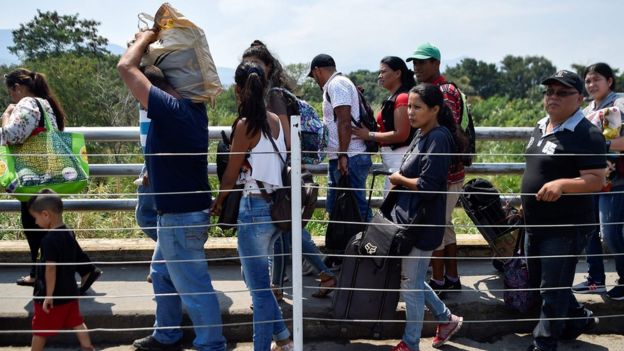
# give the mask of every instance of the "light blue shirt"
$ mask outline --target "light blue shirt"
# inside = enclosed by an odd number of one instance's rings
[[[566,129],[570,131],[574,131],[579,122],[585,117],[582,111],[579,108],[572,116],[567,119],[562,123],[558,125],[553,128],[551,133],[547,134],[546,133],[547,126],[550,121],[550,116],[547,116],[538,121],[538,126],[542,133],[542,137],[562,131]]]

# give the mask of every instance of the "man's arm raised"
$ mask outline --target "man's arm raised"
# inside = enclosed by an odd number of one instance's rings
[[[141,105],[147,109],[148,103],[149,91],[152,85],[143,73],[139,69],[141,58],[149,44],[157,40],[157,33],[153,30],[140,32],[135,35],[136,41],[125,51],[117,65],[118,70],[122,79],[134,97],[138,100]]]

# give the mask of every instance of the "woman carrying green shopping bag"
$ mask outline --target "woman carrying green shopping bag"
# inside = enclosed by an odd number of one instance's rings
[[[48,116],[48,125],[55,129],[63,131],[65,124],[65,113],[61,105],[50,89],[44,75],[21,67],[4,76],[6,85],[12,102],[6,109],[1,118],[2,122],[0,130],[0,145],[21,145],[29,138],[45,131],[45,123],[41,123],[44,115]],[[41,241],[46,232],[39,231],[34,219],[30,214],[25,201],[21,201],[21,222],[29,245],[32,263],[36,262]],[[84,293],[103,272],[90,263],[86,265],[77,265],[77,271],[81,276],[82,283],[80,291]],[[33,266],[28,276],[20,277],[17,281],[17,285],[34,286],[35,267]],[[80,251],[80,262],[90,262],[88,256]]]

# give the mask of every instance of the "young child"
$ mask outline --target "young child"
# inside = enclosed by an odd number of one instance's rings
[[[34,294],[34,314],[32,322],[33,335],[31,349],[33,351],[39,351],[43,350],[48,337],[57,335],[57,330],[69,328],[75,330],[82,349],[90,351],[94,350],[84,322],[80,313],[78,300],[74,298],[80,294],[74,277],[76,266],[64,264],[77,262],[77,253],[80,249],[73,233],[65,225],[62,218],[63,208],[62,199],[53,191],[45,188],[29,201],[29,210],[39,227],[51,230],[42,238],[40,253],[40,261],[46,265],[37,266]]]

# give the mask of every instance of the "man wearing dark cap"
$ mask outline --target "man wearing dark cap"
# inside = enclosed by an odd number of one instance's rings
[[[329,159],[328,184],[329,188],[327,197],[326,210],[331,214],[334,204],[336,195],[333,187],[337,187],[340,176],[348,176],[351,187],[359,190],[354,191],[362,218],[367,221],[371,216],[371,212],[367,205],[365,195],[366,179],[372,163],[370,154],[366,154],[366,146],[364,141],[351,133],[352,121],[359,122],[360,118],[360,108],[358,92],[354,84],[345,76],[338,72],[333,58],[326,54],[319,54],[312,60],[308,76],[314,79],[323,92],[323,119],[328,128],[329,136],[327,151]]]
[[[365,194],[366,182],[370,167],[372,166],[371,155],[366,153],[366,146],[363,140],[352,134],[352,122],[360,122],[360,108],[358,92],[356,87],[348,78],[337,71],[334,59],[326,54],[319,54],[313,58],[308,76],[314,79],[323,92],[322,110],[324,123],[328,129],[329,135],[327,147],[327,154],[329,159],[326,210],[330,215],[330,220],[340,220],[331,216],[335,206],[336,192],[341,177],[347,177],[350,187],[358,190],[353,190],[361,217],[364,221],[368,221],[373,215],[367,205]],[[332,240],[329,235],[326,239],[328,252],[338,254],[344,253],[345,248],[340,241]],[[329,267],[341,264],[341,259],[334,256],[328,256],[326,262]]]
[[[461,284],[457,267],[457,246],[456,235],[452,219],[452,214],[460,195],[465,177],[464,165],[458,158],[454,158],[454,162],[449,166],[449,171],[447,176],[448,188],[446,208],[446,226],[443,241],[439,247],[433,252],[431,261],[432,269],[431,279],[428,283],[435,292],[441,295],[440,290],[461,290]],[[440,63],[441,57],[440,50],[435,46],[429,43],[423,43],[405,60],[408,62],[412,61],[416,78],[419,83],[430,83],[439,86],[444,98],[445,103],[452,113],[455,122],[458,126],[467,121],[462,121],[464,106],[460,91],[454,84],[447,82],[446,78],[440,73]]]
[[[585,119],[581,110],[583,82],[577,74],[564,69],[545,79],[542,83],[546,89],[544,93],[544,105],[547,115],[537,123],[526,149],[526,166],[521,185],[522,203],[527,227],[525,244],[531,287],[539,287],[542,300],[540,320],[533,331],[534,342],[528,350],[556,350],[558,339],[573,339],[596,325],[597,321],[592,312],[578,303],[571,290],[578,255],[585,246],[586,236],[595,229],[590,225],[595,222],[592,195],[579,195],[573,194],[598,192],[602,187],[606,167],[605,140],[600,130]],[[535,256],[566,256],[551,258],[540,258]]]

